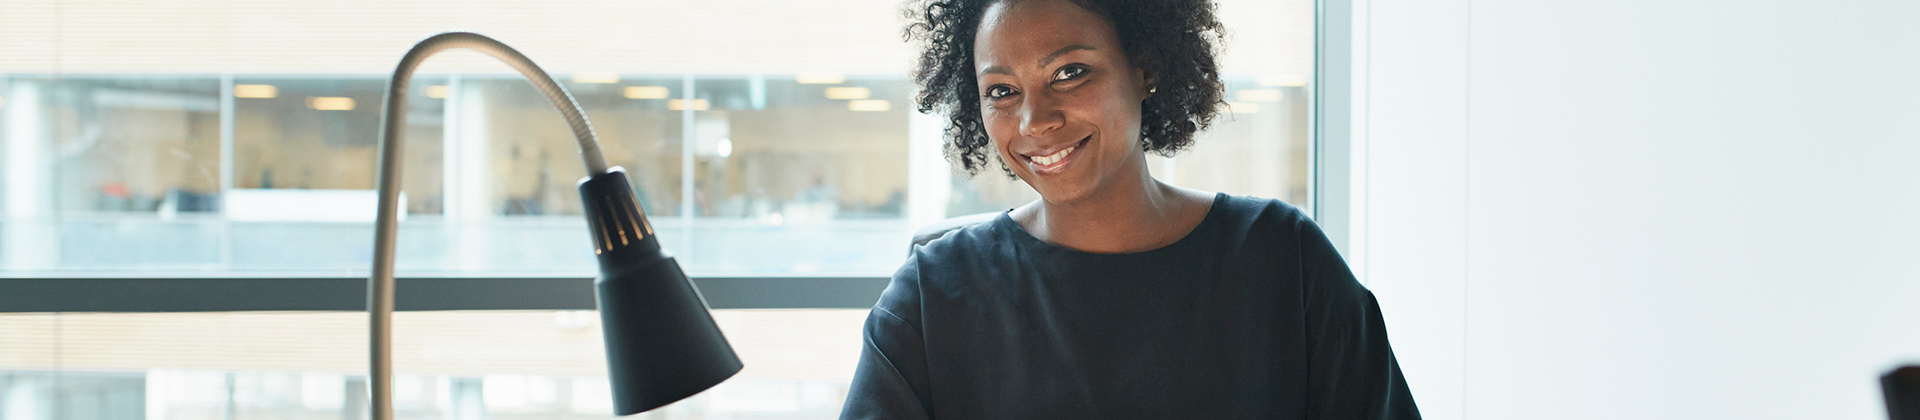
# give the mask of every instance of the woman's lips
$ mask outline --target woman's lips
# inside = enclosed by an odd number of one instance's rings
[[[1059,173],[1075,160],[1081,150],[1085,147],[1092,137],[1090,136],[1069,147],[1044,156],[1026,156],[1026,162],[1030,170],[1039,175],[1050,175]]]

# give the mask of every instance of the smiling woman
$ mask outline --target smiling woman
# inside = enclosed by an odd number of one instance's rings
[[[1216,20],[1213,7],[1199,7],[1181,2],[1136,2],[1109,7],[1091,2],[1081,5],[1093,7],[1111,19],[1136,30],[1109,34],[1115,41],[1105,53],[1120,53],[1123,59],[1153,59],[1142,63],[1124,63],[1144,74],[1130,75],[1162,78],[1191,84],[1171,84],[1140,101],[1146,134],[1142,138],[1146,150],[1170,155],[1191,144],[1195,133],[1207,127],[1217,113],[1214,106],[1222,101],[1219,67],[1213,54],[1221,39],[1221,24]],[[980,95],[993,95],[981,90],[982,81],[975,78],[989,72],[1012,76],[1010,67],[991,65],[975,66],[974,37],[985,29],[1005,22],[981,22],[987,2],[943,2],[939,9],[929,8],[923,20],[910,28],[929,42],[921,55],[917,79],[925,88],[919,97],[921,111],[947,110],[951,120],[949,152],[970,174],[984,168],[989,163],[984,149],[989,142],[985,127],[978,125],[983,111],[975,108]],[[1044,58],[1048,63],[1069,52],[1095,49],[1092,45],[1070,44]],[[1079,7],[1081,20],[1095,11]],[[1079,73],[1088,70],[1083,65],[1063,70]]]
[[[918,248],[896,274],[865,323],[865,347],[842,418],[1197,418],[1416,419],[1420,417],[1394,357],[1375,297],[1356,280],[1319,227],[1297,209],[1278,200],[1204,192],[1163,183],[1150,173],[1147,153],[1170,155],[1193,143],[1193,134],[1211,122],[1223,95],[1214,53],[1221,26],[1209,1],[1145,2],[1082,0],[933,0],[910,31],[926,40],[918,76],[921,110],[945,112],[948,157],[972,173],[992,157],[1041,197],[986,222],[961,228]]]
[[[1043,200],[1016,209],[1010,215],[1035,236],[1071,248],[1096,252],[1132,252],[1162,247],[1180,238],[1204,217],[1209,197],[1203,193],[1160,183],[1149,176],[1144,151],[1152,150],[1168,153],[1191,142],[1192,128],[1209,123],[1220,87],[1211,54],[1190,62],[1204,69],[1198,79],[1181,79],[1181,72],[1160,71],[1158,51],[1212,48],[1206,37],[1191,37],[1197,45],[1140,46],[1144,38],[1135,35],[1132,47],[1123,44],[1123,37],[1099,13],[1066,1],[1044,2],[995,3],[985,9],[974,42],[974,66],[978,69],[976,86],[981,86],[980,117],[1002,164],[1041,194]],[[1157,94],[1159,78],[1171,86],[1162,98],[1181,94],[1204,99],[1183,122],[1146,129],[1145,114],[1184,114],[1178,101],[1143,105]],[[1187,12],[1201,17],[1200,32],[1216,27],[1209,7],[1196,7]],[[1094,224],[1115,222],[1140,227],[1121,230],[1092,228]],[[1079,31],[1057,31],[1048,28],[1086,28]]]

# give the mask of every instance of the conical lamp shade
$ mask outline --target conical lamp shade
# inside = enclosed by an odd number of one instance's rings
[[[604,174],[585,178],[579,183],[602,272],[596,282],[596,299],[601,316],[616,413],[622,415],[640,413],[684,399],[716,385],[741,370],[743,366],[713,320],[702,297],[671,256],[666,255],[637,204],[623,169],[616,167]]]
[[[1882,376],[1882,384],[1890,420],[1920,420],[1920,365],[1911,365],[1898,368]]]

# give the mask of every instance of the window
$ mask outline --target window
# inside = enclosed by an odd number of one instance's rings
[[[330,301],[370,266],[375,145],[386,75],[409,44],[435,32],[457,28],[489,34],[525,52],[557,77],[585,107],[611,164],[625,167],[653,224],[689,274],[699,280],[749,367],[738,379],[658,414],[663,417],[822,418],[836,413],[852,370],[864,305],[903,259],[913,227],[951,217],[1004,210],[1037,198],[1030,188],[991,169],[971,178],[955,174],[940,156],[941,119],[914,113],[906,65],[914,52],[900,40],[899,2],[893,0],[521,3],[435,7],[395,2],[187,2],[0,3],[0,288],[58,290],[62,281],[127,279],[205,304],[171,306],[159,297],[102,303],[71,296],[28,309],[0,307],[0,408],[7,418],[218,418],[232,413],[330,417],[354,409],[364,383],[364,317]],[[462,294],[515,294],[481,279],[552,283],[554,289],[578,288],[595,268],[574,184],[583,174],[570,133],[545,100],[505,67],[473,53],[437,55],[413,81],[409,105],[397,271],[402,278],[474,280]],[[603,417],[598,335],[580,303],[527,308],[453,302],[443,312],[404,312],[398,339],[419,343],[415,361],[399,360],[401,416]],[[1314,3],[1302,0],[1220,0],[1220,13],[1231,33],[1223,58],[1229,110],[1187,153],[1148,159],[1157,177],[1181,186],[1282,199],[1304,208],[1309,200]],[[227,281],[305,280],[314,288],[259,288],[276,297],[194,292]],[[737,279],[799,293],[742,292],[745,288],[708,287]],[[246,310],[241,312],[79,314],[57,312],[150,310]],[[825,304],[805,303],[808,293],[854,295]],[[283,346],[301,340],[327,345],[305,350]],[[818,348],[803,359],[778,349]],[[526,342],[543,334],[573,334],[548,342]]]

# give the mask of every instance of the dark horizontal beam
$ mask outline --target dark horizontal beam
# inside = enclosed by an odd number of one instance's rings
[[[363,311],[366,307],[367,278],[0,278],[0,312],[199,312],[222,311]],[[401,311],[482,310],[594,310],[593,279],[581,278],[400,278],[396,284],[395,307]],[[870,308],[889,281],[880,277],[717,277],[693,279],[696,285],[713,309],[780,308]]]

